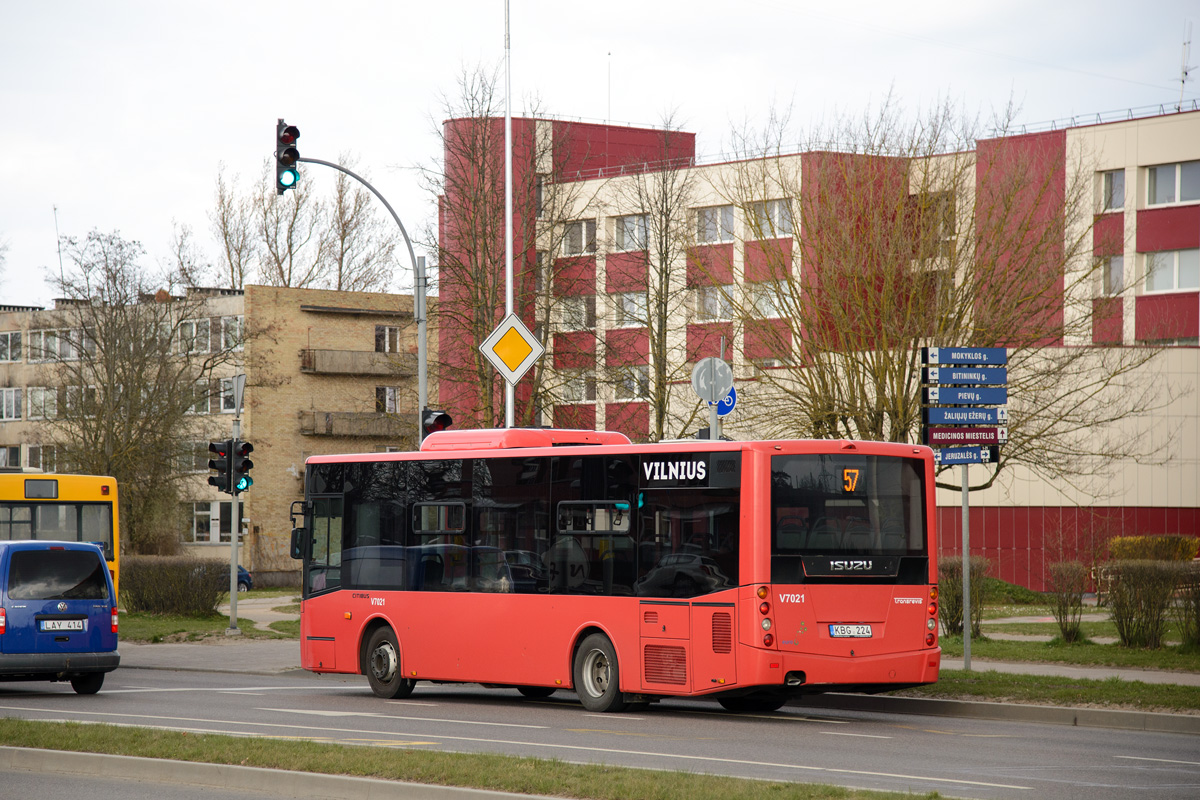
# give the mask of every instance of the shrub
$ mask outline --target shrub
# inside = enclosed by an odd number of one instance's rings
[[[962,558],[947,558],[939,561],[939,593],[940,617],[944,634],[949,635],[961,635],[964,629],[963,614]],[[988,559],[973,555],[970,559],[970,586],[971,624],[972,636],[980,637],[986,584],[985,577],[990,565]]]
[[[1183,535],[1157,535],[1147,536],[1114,537],[1110,542],[1110,559],[1117,560],[1192,561],[1200,551],[1200,539]]]
[[[1089,575],[1087,567],[1080,562],[1070,561],[1051,564],[1049,570],[1050,595],[1053,614],[1059,626],[1062,638],[1065,643],[1072,643],[1080,639],[1083,598]]]
[[[1173,594],[1188,566],[1174,561],[1129,560],[1112,562],[1109,566],[1111,614],[1122,646],[1160,649],[1166,625],[1166,618]]]
[[[127,556],[121,560],[121,600],[126,611],[191,616],[206,616],[216,613],[218,603],[228,591],[228,565],[221,562],[190,557]]]
[[[1175,607],[1176,618],[1182,635],[1182,644],[1186,647],[1200,647],[1200,564],[1192,563],[1185,570],[1178,593],[1178,601]]]

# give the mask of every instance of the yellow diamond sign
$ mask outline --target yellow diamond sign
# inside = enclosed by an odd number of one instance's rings
[[[544,348],[515,314],[510,314],[492,333],[485,341],[480,349],[483,354],[504,377],[508,383],[515,384],[544,352]]]

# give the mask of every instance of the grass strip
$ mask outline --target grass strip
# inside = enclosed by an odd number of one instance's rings
[[[1122,647],[1118,644],[1098,644],[1090,642],[1063,643],[1059,637],[1048,642],[990,639],[985,636],[981,638],[973,637],[971,642],[972,656],[991,660],[1066,664],[1082,666],[1099,666],[1170,671],[1200,672],[1200,651],[1176,645],[1153,650]],[[962,637],[943,636],[939,642],[944,656],[956,658],[963,656]]]
[[[807,800],[838,799],[939,798],[938,792],[920,795],[869,791],[804,783],[768,782],[676,771],[663,772],[602,765],[574,764],[556,760],[410,749],[402,745],[367,747],[258,737],[237,737],[121,727],[0,719],[0,745],[110,754],[289,770],[301,765],[309,772],[590,800]]]
[[[121,612],[119,640],[137,643],[194,642],[210,636],[223,635],[229,626],[229,617],[220,613],[204,616],[192,616]],[[239,620],[239,628],[245,638],[298,638],[298,622],[296,632],[293,636],[280,632],[262,631],[251,625],[243,625]]]
[[[906,689],[891,694],[898,696],[1076,707],[1087,707],[1173,713],[1200,713],[1200,687],[1168,684],[1150,684],[1138,681],[1126,681],[1116,678],[1097,680],[1057,676],[1025,675],[992,671],[982,661],[971,671],[942,669],[936,684]]]

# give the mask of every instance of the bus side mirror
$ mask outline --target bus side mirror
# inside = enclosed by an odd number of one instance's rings
[[[302,548],[304,528],[293,528],[291,534],[290,554],[293,559],[301,559],[303,556]]]

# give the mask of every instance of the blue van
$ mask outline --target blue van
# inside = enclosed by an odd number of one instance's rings
[[[17,680],[69,681],[78,694],[94,694],[100,690],[106,674],[119,666],[118,639],[118,615],[113,584],[101,548],[88,542],[40,541],[0,541],[0,681]]]

